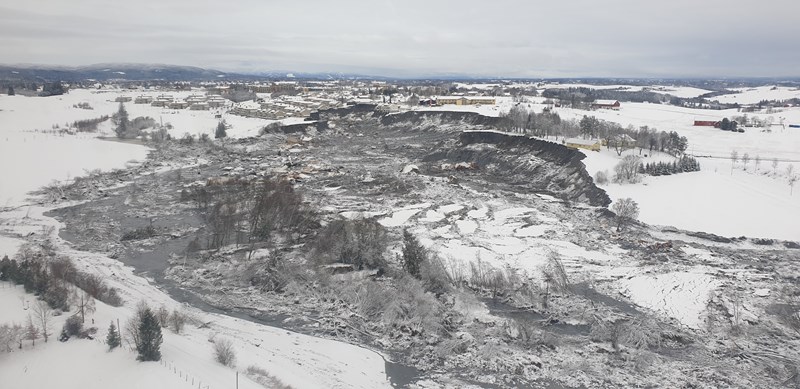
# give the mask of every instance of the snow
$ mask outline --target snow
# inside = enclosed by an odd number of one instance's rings
[[[389,387],[381,354],[351,344],[304,335],[219,314],[207,313],[183,306],[158,287],[118,261],[102,255],[74,250],[58,237],[59,222],[42,215],[51,208],[34,205],[20,207],[26,193],[52,181],[76,177],[88,170],[122,167],[131,160],[141,160],[149,150],[139,145],[99,140],[96,133],[59,136],[33,131],[50,129],[53,124],[97,117],[114,112],[119,104],[112,101],[122,92],[73,90],[68,95],[44,98],[0,95],[0,175],[7,184],[0,186],[2,232],[0,250],[14,252],[22,242],[17,236],[44,239],[47,232],[60,253],[72,259],[80,270],[100,275],[108,285],[118,289],[127,305],[117,309],[97,302],[97,311],[87,320],[94,319],[99,329],[98,339],[104,339],[108,323],[119,318],[123,325],[133,313],[136,302],[146,301],[155,308],[163,304],[169,309],[185,309],[209,327],[201,329],[189,324],[180,336],[164,329],[163,360],[167,365],[136,362],[134,354],[125,349],[107,353],[105,346],[98,341],[82,340],[37,342],[35,347],[0,355],[0,374],[4,387],[19,388],[63,387],[68,388],[112,387],[121,389],[197,387],[224,388],[233,386],[236,372],[213,361],[211,337],[224,337],[233,340],[240,371],[251,365],[257,365],[292,387],[361,388]],[[171,120],[178,134],[190,131],[211,132],[216,121],[210,112],[184,110],[173,114],[148,105],[126,104],[131,117],[146,115]],[[22,290],[3,283],[0,287],[0,323],[21,322],[27,318]],[[238,130],[235,117],[233,135],[242,136],[256,132],[267,120],[242,118]],[[260,387],[240,374],[240,388],[256,388]],[[54,318],[53,329],[57,333],[68,314]],[[94,110],[72,108],[78,102],[88,102]],[[33,295],[24,298],[33,301]]]
[[[429,202],[420,204],[404,207],[394,211],[392,214],[392,216],[381,219],[378,222],[385,227],[396,227],[405,225],[408,220],[422,210],[431,206]]]
[[[800,161],[800,131],[776,126],[769,133],[757,128],[746,128],[744,133],[734,133],[706,127],[693,127],[694,119],[718,119],[742,114],[732,110],[720,111],[692,109],[665,105],[623,102],[621,111],[615,112],[601,110],[590,113],[601,119],[636,127],[646,125],[662,130],[675,131],[689,140],[688,154],[714,158],[699,158],[702,171],[662,177],[645,177],[641,184],[610,184],[601,186],[614,201],[629,197],[639,204],[640,220],[650,224],[674,226],[683,229],[708,232],[720,235],[774,238],[788,240],[800,240],[800,229],[792,228],[800,218],[800,195],[792,195],[784,172],[787,166],[794,163],[796,172],[800,163],[787,161]],[[599,152],[581,151],[587,156],[584,162],[592,176],[598,171],[606,171],[613,175],[613,168],[621,157],[613,151],[604,149]],[[783,117],[786,123],[800,122],[800,108],[790,108],[774,114],[756,113],[747,116],[765,119],[772,115],[776,123]],[[751,159],[746,172],[741,161],[731,170],[730,154],[735,149],[740,157],[747,152]],[[579,118],[588,112],[564,108],[555,110],[564,118]],[[672,157],[659,153],[654,153],[642,162],[671,161]],[[628,151],[622,155],[640,155],[638,149]],[[754,160],[757,155],[762,159],[757,172]],[[780,161],[773,172],[772,163],[774,159]]]
[[[795,98],[800,98],[800,88],[795,88],[771,86],[760,86],[753,88],[735,88],[736,93],[723,95],[712,98],[712,100],[716,100],[723,103],[755,104],[763,100],[775,100],[780,101]]]
[[[0,258],[7,255],[7,256],[12,257],[18,250],[22,245],[24,241],[16,238],[0,235]]]
[[[696,329],[701,329],[703,324],[702,313],[705,309],[711,294],[721,283],[713,277],[704,273],[681,272],[672,272],[657,275],[640,275],[619,281],[620,293],[629,298],[638,305],[660,312],[676,319],[685,326]]]
[[[134,311],[136,301],[147,301],[153,308],[164,304],[169,310],[186,309],[201,322],[208,323],[208,328],[198,328],[189,324],[180,336],[164,329],[164,343],[161,348],[164,360],[214,388],[228,387],[234,374],[233,370],[219,366],[213,361],[210,337],[219,336],[231,339],[236,350],[239,370],[251,365],[257,365],[287,384],[297,387],[365,388],[389,386],[384,371],[385,363],[381,355],[369,350],[341,342],[313,337],[224,315],[208,313],[184,307],[143,277],[134,274],[133,269],[103,255],[78,251],[67,246],[57,235],[57,228],[51,235],[60,253],[73,259],[79,269],[100,275],[110,287],[116,287],[126,302],[124,307],[116,308],[97,302],[97,311],[93,316],[100,330],[100,339],[104,338],[108,322],[118,319],[124,324]],[[135,362],[132,356],[127,359],[112,359],[108,366],[95,355],[105,355],[104,347],[98,343],[95,348],[73,345],[65,352],[62,343],[50,341],[45,352],[25,350],[7,358],[14,363],[0,363],[0,377],[11,377],[23,387],[50,387],[51,377],[28,378],[23,367],[33,368],[34,360],[58,360],[66,355],[77,361],[87,361],[77,368],[89,381],[99,367],[110,374],[117,370],[139,372],[139,367],[148,365]],[[48,208],[32,207],[26,220],[21,217],[25,214],[22,210],[7,211],[2,216],[16,219],[19,223],[39,227],[34,229],[38,235],[46,230],[41,226],[59,226],[54,220],[42,215]],[[8,289],[0,289],[0,308],[4,312],[0,322],[20,320],[21,302],[13,293],[22,293],[22,288],[14,288],[12,293],[5,293]],[[172,388],[171,380],[166,376],[151,388]],[[126,388],[139,388],[138,380],[115,387]],[[59,330],[67,315],[61,315],[52,327]],[[256,388],[255,384],[242,386],[242,379],[240,375],[240,388]]]
[[[75,108],[71,106],[85,100],[87,93],[77,93],[61,97],[48,97],[48,98],[0,95],[0,147],[3,151],[0,155],[0,176],[6,181],[15,183],[0,186],[0,206],[17,206],[24,202],[28,192],[49,184],[54,180],[62,181],[83,175],[88,171],[99,169],[107,170],[125,167],[128,161],[145,159],[149,149],[138,145],[98,140],[96,134],[58,135],[33,131],[38,130],[50,130],[52,125],[84,119],[95,118],[105,114],[112,114],[111,110],[104,112],[96,108],[92,110]]]

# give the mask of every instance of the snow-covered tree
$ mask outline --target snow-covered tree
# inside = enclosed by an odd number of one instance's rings
[[[742,156],[743,170],[747,171],[747,166],[750,160],[750,157],[748,153],[744,153]]]
[[[115,325],[113,320],[110,325],[108,330],[108,334],[106,338],[106,342],[110,351],[120,346],[121,342],[121,338],[118,330]]]
[[[161,327],[155,315],[149,307],[145,307],[140,313],[140,318],[137,329],[138,335],[138,341],[136,345],[138,353],[138,361],[157,361],[161,359],[160,346],[163,341]]]
[[[736,163],[737,161],[738,163],[738,152],[735,150],[734,149],[731,153],[730,157],[732,164],[731,171],[731,175],[733,174],[733,170]]]
[[[118,110],[114,117],[116,121],[117,126],[115,129],[116,136],[121,139],[125,137],[126,132],[128,131],[129,121],[127,110],[125,108],[123,103],[121,102],[119,106]]]

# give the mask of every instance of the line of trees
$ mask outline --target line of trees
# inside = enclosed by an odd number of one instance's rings
[[[688,156],[683,156],[679,159],[672,162],[660,162],[648,163],[641,165],[640,163],[640,173],[654,176],[658,176],[676,174],[686,172],[700,171],[700,164],[695,158]]]
[[[673,131],[660,131],[644,126],[637,129],[631,126],[623,127],[618,124],[598,119],[593,116],[584,115],[578,122],[561,119],[558,114],[546,109],[543,113],[538,114],[530,110],[523,104],[517,104],[506,114],[502,116],[501,127],[507,130],[541,137],[558,136],[570,137],[575,136],[583,136],[584,138],[603,139],[609,149],[614,147],[620,155],[625,149],[638,148],[640,156],[645,150],[663,152],[676,156],[683,154],[689,147],[688,139]]]
[[[98,299],[112,306],[121,306],[123,302],[114,288],[109,288],[99,276],[77,270],[70,259],[61,257],[57,258],[48,258],[41,252],[28,247],[21,250],[20,260],[10,259],[6,255],[0,262],[0,281],[10,281],[18,285],[23,285],[26,292],[36,295],[54,309],[65,311],[69,310],[71,306],[77,306],[80,310],[83,317],[84,311],[91,303],[91,299]]]

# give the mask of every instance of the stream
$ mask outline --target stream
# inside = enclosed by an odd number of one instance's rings
[[[182,252],[194,235],[171,239],[142,251],[128,249],[117,259],[126,265],[134,268],[137,274],[150,276],[159,288],[163,290],[176,301],[187,304],[208,313],[225,315],[259,324],[301,333],[310,336],[316,335],[301,332],[294,328],[287,327],[283,322],[289,315],[281,314],[273,314],[262,311],[255,313],[249,313],[239,310],[222,309],[206,302],[201,296],[203,292],[183,288],[176,282],[166,278],[164,274],[168,267],[167,259],[172,254]],[[383,354],[370,350],[381,356],[385,363],[385,373],[392,387],[405,387],[421,378],[421,373],[417,368],[388,360]],[[66,241],[80,246],[81,236],[73,231],[67,223],[68,219],[76,217],[87,204],[75,206],[62,208],[48,212],[46,216],[52,217],[68,225],[59,231],[59,236]],[[200,218],[179,216],[177,217],[161,217],[154,226],[173,223],[200,226]],[[117,217],[123,231],[142,227],[145,220],[139,218]],[[99,201],[108,202],[121,201],[121,199],[110,198]],[[367,349],[357,344],[352,345]]]

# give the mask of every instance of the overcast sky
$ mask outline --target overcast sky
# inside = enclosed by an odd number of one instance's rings
[[[227,71],[290,70],[300,72],[347,72],[387,76],[462,75],[520,77],[671,77],[800,76],[800,0],[743,1],[739,0],[561,0],[539,1],[471,0],[454,1],[254,0],[0,0],[0,64],[26,63],[72,65],[117,62],[158,63],[199,66]]]

